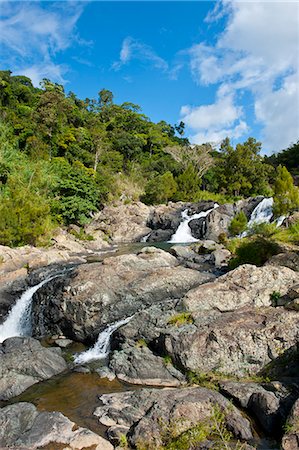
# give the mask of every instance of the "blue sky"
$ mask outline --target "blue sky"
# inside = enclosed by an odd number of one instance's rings
[[[270,153],[284,148],[299,139],[299,84],[298,80],[299,30],[299,2],[270,1],[266,0],[260,2],[223,0],[216,2],[201,1],[181,2],[137,1],[131,2],[101,1],[79,2],[72,1],[40,2],[24,2],[1,1],[1,67],[31,77],[36,85],[45,77],[64,84],[66,91],[73,90],[80,98],[95,97],[101,88],[111,89],[117,102],[129,101],[140,104],[145,114],[155,121],[164,120],[173,124],[183,120],[186,124],[187,135],[193,143],[212,142],[217,144],[227,135],[236,143],[252,135],[263,142],[264,153]]]

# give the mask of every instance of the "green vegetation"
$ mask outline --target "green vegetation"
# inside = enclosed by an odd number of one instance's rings
[[[277,291],[273,291],[270,295],[270,299],[271,299],[272,306],[276,307],[278,302],[281,297],[281,293]]]
[[[226,411],[216,404],[211,405],[211,414],[206,418],[198,422],[196,425],[192,426],[184,419],[174,419],[167,423],[161,419],[159,422],[162,445],[147,443],[137,443],[137,450],[188,450],[192,448],[196,448],[202,443],[206,441],[211,441],[210,449],[217,450],[241,450],[246,448],[246,445],[234,440],[233,435],[228,429],[226,423]]]
[[[235,215],[235,216],[232,220],[229,226],[229,230],[230,234],[234,236],[238,235],[246,230],[248,221],[247,222],[247,218],[244,212],[242,211],[239,212],[239,213]]]
[[[230,250],[234,257],[230,261],[229,265],[232,270],[242,264],[253,264],[259,266],[263,265],[270,257],[282,252],[281,245],[284,244],[299,246],[299,224],[298,222],[287,228],[277,228],[275,224],[263,223],[254,225],[249,231],[247,237],[241,239],[239,238],[235,238],[225,241],[224,244]]]
[[[183,313],[179,313],[173,316],[168,320],[168,324],[170,325],[181,326],[186,324],[190,324],[194,323],[194,320],[191,313],[187,312],[181,312]]]
[[[275,216],[285,215],[289,212],[294,210],[299,207],[299,189],[293,184],[293,180],[291,175],[288,171],[286,167],[278,166],[276,179],[274,185],[274,212]]]
[[[280,248],[277,242],[269,239],[266,239],[260,236],[254,236],[248,239],[243,239],[236,248],[234,254],[235,256],[230,260],[229,267],[233,269],[243,264],[251,264],[261,266],[271,257],[276,254],[280,253]]]
[[[12,76],[11,71],[0,71],[0,244],[15,246],[26,244],[46,245],[56,225],[78,224],[81,228],[91,219],[92,215],[107,203],[121,199],[127,203],[141,199],[149,204],[171,201],[189,201],[212,200],[221,203],[234,201],[239,198],[257,194],[268,195],[275,191],[276,214],[297,208],[299,203],[298,189],[293,186],[291,175],[283,168],[278,167],[276,176],[274,167],[285,163],[285,154],[292,155],[291,170],[296,167],[298,143],[283,153],[280,160],[278,155],[273,159],[260,156],[261,144],[252,138],[234,148],[228,139],[224,140],[218,150],[210,144],[191,145],[184,136],[184,124],[171,125],[163,121],[154,124],[141,111],[139,106],[128,102],[118,105],[113,102],[113,93],[103,88],[96,99],[79,99],[73,92],[65,93],[63,86],[45,79],[39,88],[34,87],[30,79],[24,76]]]

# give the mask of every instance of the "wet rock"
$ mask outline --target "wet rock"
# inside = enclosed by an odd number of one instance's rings
[[[110,427],[120,426],[129,428],[128,439],[131,444],[146,443],[158,447],[162,442],[161,434],[168,428],[176,431],[178,435],[183,432],[210,418],[213,414],[215,406],[218,405],[225,413],[225,423],[236,438],[247,440],[252,439],[252,433],[249,421],[245,418],[241,414],[230,402],[217,392],[202,388],[191,388],[177,389],[145,389],[113,394],[106,394],[99,397],[104,405],[97,408],[94,413],[99,419],[100,423]]]
[[[253,211],[264,198],[263,196],[258,196],[256,197],[251,197],[237,201],[234,205],[236,213],[243,211],[245,214],[248,220],[249,220],[251,215]]]
[[[109,363],[109,367],[116,375],[121,380],[133,384],[137,384],[153,386],[178,386],[186,381],[184,376],[170,364],[167,364],[162,357],[156,356],[144,345],[137,347],[125,348],[119,351],[115,351],[112,356]]]
[[[234,206],[230,204],[225,204],[215,209],[207,216],[206,221],[206,229],[204,237],[206,239],[210,239],[216,241],[218,241],[220,235],[224,233],[227,234],[230,223],[235,214]]]
[[[286,423],[286,432],[282,440],[282,450],[299,450],[299,398],[294,404],[291,411]]]
[[[147,242],[153,243],[154,242],[166,242],[170,240],[172,235],[173,235],[174,231],[170,229],[171,230],[155,230],[151,232],[147,239]]]
[[[188,205],[181,202],[175,203],[170,202],[166,205],[160,205],[155,207],[151,212],[148,218],[147,223],[148,227],[153,230],[166,230],[172,234],[176,231],[181,221],[181,213]]]
[[[203,239],[206,235],[206,228],[207,230],[206,223],[206,218],[204,217],[200,217],[202,218],[194,219],[190,220],[190,221],[188,224],[189,228],[191,229],[191,233],[194,238],[199,239]]]
[[[38,336],[57,334],[63,334],[69,338],[81,341],[94,341],[97,336],[107,325],[124,318],[133,315],[136,311],[147,308],[151,305],[169,299],[180,298],[191,288],[212,278],[211,274],[203,273],[180,267],[176,258],[168,253],[153,247],[146,247],[137,255],[132,254],[106,258],[103,262],[79,266],[70,278],[57,279],[46,285],[36,293],[33,303],[33,314],[34,334]]]
[[[0,274],[0,323],[4,321],[5,318],[16,301],[16,299],[20,297],[22,293],[27,287],[26,277],[27,277],[27,268],[22,268],[14,271]],[[0,270],[1,268],[1,262],[0,264]]]
[[[212,309],[216,309],[222,312],[235,310],[245,305],[249,305],[257,307],[272,305],[271,294],[275,291],[283,295],[294,285],[298,283],[299,277],[298,273],[288,268],[271,266],[257,267],[249,264],[245,264],[209,283],[205,284],[204,288],[200,286],[188,292],[184,298],[184,304],[189,311],[199,311]]]
[[[113,450],[113,446],[109,442],[88,429],[79,427],[59,412],[38,412],[34,405],[27,403],[17,403],[0,409],[0,444],[1,448],[20,448],[24,449],[37,450],[46,446],[53,448],[58,448],[67,445],[65,448],[72,450],[78,450],[86,448],[92,448],[96,450]]]
[[[61,350],[57,348],[45,348],[41,346],[40,342],[32,338],[24,337],[7,338],[0,346],[0,400],[7,400],[23,392],[30,386],[41,381],[48,379],[62,372],[67,369],[67,365],[61,354]]]

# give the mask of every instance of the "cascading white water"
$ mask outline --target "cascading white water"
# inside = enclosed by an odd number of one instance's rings
[[[140,242],[147,242],[148,239],[151,234],[152,233],[148,233],[147,235],[142,237]]]
[[[44,280],[37,285],[34,286],[27,289],[17,301],[10,311],[8,316],[4,323],[0,327],[0,343],[10,337],[31,335],[31,322],[30,317],[32,300],[34,293],[38,291],[41,287],[53,279],[61,275],[56,275],[51,277]]]
[[[113,333],[119,328],[123,325],[128,323],[132,319],[133,315],[127,318],[116,322],[110,325],[104,330],[100,333],[94,346],[84,352],[77,355],[74,360],[75,364],[83,364],[89,362],[93,360],[104,359],[109,354],[110,346],[110,340]]]
[[[273,216],[273,198],[271,197],[269,198],[264,198],[256,207],[253,211],[251,215],[250,219],[248,223],[248,228],[255,224],[264,223],[269,223]]]
[[[183,219],[176,231],[172,236],[169,242],[172,243],[189,243],[196,242],[199,240],[192,236],[190,227],[189,226],[189,222],[192,220],[201,218],[206,217],[216,208],[220,206],[216,203],[215,203],[213,208],[212,208],[207,211],[203,211],[199,213],[195,214],[191,216],[188,215],[188,209],[184,210],[182,213],[182,219]]]
[[[242,233],[241,233],[240,237],[246,237],[251,227],[257,224],[266,223],[270,223],[271,220],[273,216],[273,202],[274,202],[272,197],[268,198],[264,198],[254,209],[250,217],[250,219],[247,225],[247,230]],[[279,226],[279,223],[277,223],[277,226]]]

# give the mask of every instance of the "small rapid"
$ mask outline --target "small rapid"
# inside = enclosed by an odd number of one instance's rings
[[[74,359],[74,364],[83,364],[95,360],[105,359],[108,355],[110,350],[110,340],[113,333],[119,328],[123,325],[128,323],[132,319],[133,316],[120,320],[110,325],[99,334],[97,340],[93,347],[82,353],[76,355]]]
[[[190,216],[188,214],[188,209],[182,210],[182,221],[176,231],[172,236],[169,243],[190,243],[199,241],[192,236],[191,230],[188,223],[192,220],[206,217],[216,208],[220,206],[216,203],[215,203],[213,208],[206,211],[202,211],[198,213],[194,214]]]

